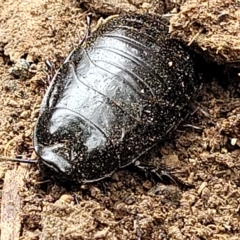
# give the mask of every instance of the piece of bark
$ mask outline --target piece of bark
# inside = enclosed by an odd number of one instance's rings
[[[21,225],[21,198],[19,194],[20,189],[24,186],[24,180],[27,170],[24,166],[20,166],[17,168],[12,170],[8,170],[5,175],[4,183],[2,193],[1,216],[1,240],[18,240],[20,235]]]

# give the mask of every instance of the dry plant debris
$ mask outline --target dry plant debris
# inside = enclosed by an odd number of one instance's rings
[[[240,117],[240,106],[239,77],[236,72],[226,75],[220,66],[215,72],[211,65],[209,70],[209,79],[196,100],[201,108],[185,122],[191,127],[181,127],[173,138],[167,141],[159,150],[157,156],[163,155],[163,160],[175,166],[177,174],[184,179],[195,184],[197,188],[182,192],[174,186],[155,184],[134,172],[127,169],[116,172],[109,181],[82,186],[74,192],[50,182],[42,183],[36,166],[19,166],[0,161],[0,184],[4,197],[1,201],[2,208],[1,217],[5,218],[3,212],[12,206],[7,197],[12,186],[16,186],[13,193],[17,200],[14,206],[17,210],[16,227],[20,226],[20,231],[15,231],[16,237],[11,239],[33,240],[38,239],[67,239],[71,240],[80,239],[138,239],[145,240],[154,239],[165,240],[169,239],[178,240],[235,240],[240,239]],[[32,143],[32,131],[37,117],[40,104],[44,91],[44,85],[42,81],[45,77],[43,70],[45,60],[52,60],[57,66],[77,44],[85,29],[85,11],[79,7],[79,1],[63,0],[47,0],[33,1],[8,0],[0,2],[0,87],[1,91],[0,104],[1,111],[0,122],[0,155],[11,156],[18,154],[27,154]],[[11,228],[3,230],[3,224],[7,222],[2,218],[2,240],[6,240],[13,232]],[[219,2],[219,4],[234,3],[229,0]],[[208,19],[201,19],[201,24],[208,23]],[[203,131],[195,130],[194,126],[201,127]],[[30,65],[27,72],[25,66],[26,61]],[[233,8],[224,9],[232,14]],[[195,11],[202,11],[189,4]],[[208,112],[210,117],[206,117],[203,111]],[[9,182],[10,174],[15,174]],[[18,182],[14,179],[18,177],[22,180]]]
[[[21,198],[19,192],[25,184],[24,179],[28,174],[29,170],[26,166],[24,167],[19,167],[18,169],[8,170],[6,173],[4,183],[1,206],[1,239],[9,240],[14,239],[19,239],[21,228],[22,223],[21,219],[21,215],[18,213],[21,211],[22,203]]]
[[[222,64],[227,64],[240,68],[240,2],[237,0],[189,0],[181,7],[181,11],[176,16],[172,17],[170,21],[171,23],[170,30],[172,37],[183,41],[198,51],[202,51],[210,59]]]

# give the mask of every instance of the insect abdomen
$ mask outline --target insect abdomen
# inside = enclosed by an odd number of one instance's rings
[[[193,60],[188,51],[178,42],[169,39],[168,28],[165,21],[160,16],[132,14],[120,17],[112,20],[105,26],[99,30],[85,43],[85,47],[75,51],[55,77],[44,99],[39,119],[36,125],[34,137],[36,151],[46,165],[62,173],[61,178],[66,178],[75,181],[96,181],[111,175],[116,169],[130,164],[160,141],[164,140],[165,136],[180,123],[184,109],[191,98],[199,87],[199,79],[196,74]]]

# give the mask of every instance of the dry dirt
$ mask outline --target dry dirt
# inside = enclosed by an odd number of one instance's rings
[[[227,70],[224,66],[208,65],[206,69],[205,82],[199,95],[193,105],[194,109],[199,108],[178,130],[172,139],[167,141],[160,147],[158,156],[167,164],[175,167],[178,176],[185,181],[195,183],[195,189],[181,190],[177,186],[154,183],[135,172],[127,169],[116,172],[111,179],[95,184],[81,186],[78,190],[70,191],[51,182],[42,183],[37,165],[11,163],[0,161],[1,205],[1,239],[39,239],[43,240],[60,239],[138,239],[215,240],[235,240],[240,239],[240,104],[239,70]],[[85,5],[69,0],[6,0],[0,2],[0,86],[1,90],[0,143],[0,156],[14,157],[18,154],[35,156],[31,149],[33,127],[38,115],[39,107],[46,87],[45,61],[50,60],[57,68],[70,51],[76,46],[84,33],[86,13],[90,5],[96,13],[92,25],[94,26],[103,13],[94,8],[95,1],[87,1]],[[127,4],[123,7],[147,11],[151,8],[153,1],[147,1],[143,4],[138,1],[118,1]],[[170,5],[174,12],[183,1],[172,1],[178,5],[164,4],[164,12]],[[112,5],[117,8],[111,9],[111,14],[116,14],[123,5]],[[162,5],[154,5],[157,9]]]
[[[170,28],[171,36],[175,38],[180,39],[193,48],[202,54],[206,53],[211,60],[222,64],[226,64],[232,67],[240,68],[240,15],[240,2],[235,0],[213,0],[209,1],[203,0],[187,0],[181,8],[180,12],[171,18],[171,24]]]

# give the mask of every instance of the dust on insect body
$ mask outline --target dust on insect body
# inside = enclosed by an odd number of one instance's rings
[[[35,127],[34,136],[34,142],[35,150],[44,166],[56,173],[56,177],[63,181],[90,182],[99,180],[109,176],[118,169],[140,160],[142,155],[151,149],[179,124],[186,106],[199,87],[200,81],[195,71],[194,61],[190,53],[178,42],[169,38],[167,22],[160,16],[145,14],[146,15],[130,14],[112,19],[86,40],[84,47],[80,47],[72,52],[54,77],[43,99],[39,117]]]

